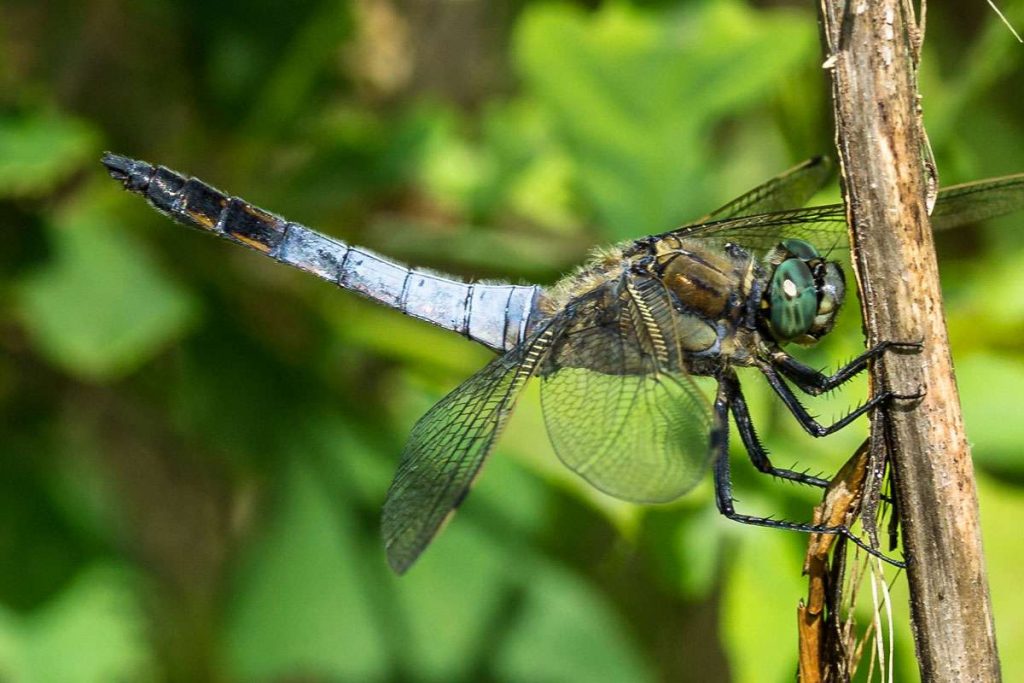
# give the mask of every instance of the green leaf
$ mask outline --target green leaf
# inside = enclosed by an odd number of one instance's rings
[[[634,646],[617,615],[613,612],[598,591],[575,576],[552,566],[539,565],[530,568],[526,594],[516,626],[495,656],[495,664],[500,679],[509,681],[610,682],[625,681],[638,682],[654,680],[653,673]]]
[[[657,15],[620,4],[607,4],[591,15],[570,6],[533,5],[518,26],[514,50],[524,79],[553,115],[577,164],[582,193],[595,209],[612,239],[656,233],[707,212],[707,168],[711,166],[711,128],[724,117],[762,101],[776,90],[778,82],[814,56],[817,47],[812,23],[803,17],[775,12],[755,11],[736,3],[706,3],[670,22]]]
[[[186,328],[194,313],[193,300],[181,287],[164,277],[143,248],[128,232],[115,230],[116,219],[111,198],[116,190],[87,192],[53,218],[49,233],[53,249],[53,260],[26,277],[17,290],[17,306],[38,350],[53,363],[71,374],[92,381],[112,380],[129,373],[146,362]]]
[[[365,681],[382,679],[386,671],[385,656],[374,616],[355,559],[360,557],[347,505],[329,497],[318,476],[300,462],[292,462],[285,476],[277,514],[265,536],[253,547],[237,578],[237,592],[230,608],[226,634],[228,668],[238,681],[274,680],[299,672],[314,676]]]
[[[553,137],[551,118],[547,110],[531,98],[522,98],[516,101],[489,107],[483,122],[486,133],[485,142],[496,158],[498,170],[484,195],[500,197],[502,201],[486,206],[492,213],[487,215],[491,223],[502,219],[500,212],[509,212],[527,217],[536,224],[555,231],[571,233],[578,229],[578,219],[576,215],[572,190],[575,169],[569,157]]]
[[[271,72],[262,74],[257,83],[263,87],[257,98],[242,94],[240,99],[248,98],[252,102],[244,129],[254,132],[275,131],[287,123],[298,119],[305,108],[317,80],[336,57],[337,45],[343,41],[350,28],[346,3],[327,2],[317,5],[319,11],[313,13],[290,39],[289,44],[280,47]],[[224,73],[222,78],[231,76]]]
[[[473,197],[495,172],[495,161],[487,150],[473,144],[459,135],[459,121],[453,112],[433,108],[422,112],[421,118],[430,127],[419,169],[419,182],[429,194],[445,208],[455,210],[463,207],[468,208],[473,204]]]
[[[977,478],[982,527],[991,595],[995,611],[995,621],[1004,680],[1013,681],[1024,680],[1024,593],[1020,586],[1020,568],[1021,534],[1017,521],[1024,517],[1024,493],[1018,488],[1008,487],[982,474]]]
[[[705,499],[711,496],[704,496],[706,504],[680,517],[680,523],[675,535],[673,551],[675,556],[676,574],[674,578],[680,594],[690,600],[707,599],[718,581],[718,571],[721,567],[723,539],[725,534],[719,520],[719,511]]]
[[[23,617],[0,607],[0,679],[25,683],[60,681],[64,683],[99,683],[116,680],[146,680],[151,676],[154,663],[148,650],[143,613],[135,597],[133,582],[124,570],[117,567],[100,565],[85,571],[49,604]]]
[[[797,539],[806,541],[806,537],[770,529],[747,529],[742,534],[742,543],[738,544],[723,584],[721,615],[721,633],[735,681],[762,683],[792,681],[797,664],[797,605],[806,593],[806,582],[801,579],[802,557],[798,551]]]
[[[956,368],[968,438],[972,445],[973,458],[982,467],[998,473],[1011,476],[1018,481],[1024,480],[1024,458],[1021,454],[1021,445],[1024,441],[1024,422],[1020,418],[1019,406],[1007,397],[1015,395],[1024,384],[1024,366],[1019,359],[990,353],[975,353],[957,361]]]
[[[951,71],[953,77],[941,80],[937,66],[942,61],[935,58],[936,46],[943,43],[926,42],[921,91],[930,103],[925,115],[930,138],[942,144],[948,139],[963,134],[963,130],[957,131],[955,127],[966,116],[973,121],[978,112],[987,106],[998,107],[990,96],[1005,76],[1019,68],[1020,58],[1019,44],[1013,40],[1009,30],[993,13],[989,13],[977,38],[966,46],[962,46],[957,68]],[[1024,17],[1024,6],[1020,2],[998,3],[1010,23],[1019,27]]]
[[[536,553],[526,542],[528,534],[538,530],[547,519],[543,514],[546,498],[540,485],[499,453],[485,469],[471,494],[411,570],[404,576],[393,581],[408,629],[407,647],[410,667],[421,680],[472,680],[473,667],[493,659],[494,632],[503,633],[509,622],[524,567],[532,567],[537,561]]]
[[[23,197],[44,195],[53,189],[84,163],[93,157],[97,148],[97,135],[92,127],[78,119],[43,113],[0,116],[0,197]]]
[[[495,624],[503,623],[507,602],[504,598],[510,590],[507,569],[517,561],[502,545],[503,540],[492,537],[474,523],[473,514],[482,501],[471,496],[464,508],[430,546],[414,567],[403,577],[395,577],[393,582],[408,629],[408,641],[403,643],[411,667],[418,679],[432,681],[469,680],[470,668],[483,659],[489,659],[489,650],[495,645],[487,639]]]

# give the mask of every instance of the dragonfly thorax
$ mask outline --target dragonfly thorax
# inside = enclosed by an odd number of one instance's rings
[[[775,247],[765,259],[772,274],[762,302],[762,315],[768,331],[777,341],[809,345],[817,342],[832,329],[845,296],[845,280],[842,269],[837,262],[825,260],[810,243],[798,239],[786,239]]]
[[[713,321],[730,320],[736,322],[743,317],[748,296],[753,289],[759,274],[755,261],[748,251],[737,248],[723,248],[719,245],[698,240],[672,238],[663,240],[656,245],[657,273],[665,285],[679,300],[686,309]]]

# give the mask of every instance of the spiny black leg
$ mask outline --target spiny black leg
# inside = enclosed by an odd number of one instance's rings
[[[845,383],[865,369],[869,361],[878,358],[889,349],[921,350],[922,344],[915,342],[882,341],[858,356],[831,375],[827,375],[802,363],[795,358],[780,349],[773,352],[770,357],[771,363],[783,374],[807,394],[816,395],[829,391]]]
[[[906,564],[888,557],[865,543],[844,526],[828,526],[799,523],[741,514],[736,512],[733,503],[728,446],[728,417],[731,397],[727,382],[721,376],[713,411],[713,420],[710,435],[716,503],[721,514],[731,520],[750,525],[778,529],[843,536],[871,555],[897,567],[904,568]]]
[[[859,417],[884,402],[897,396],[891,391],[879,392],[867,401],[833,424],[826,426],[819,423],[814,417],[810,415],[778,373],[771,364],[759,363],[758,367],[767,379],[770,385],[803,428],[812,436],[819,437],[831,434],[843,428]]]
[[[729,519],[745,524],[769,528],[796,531],[800,532],[842,536],[852,542],[867,553],[884,561],[889,564],[899,568],[905,568],[907,563],[887,556],[877,549],[873,548],[862,540],[845,526],[828,526],[798,523],[734,513],[722,513]]]
[[[744,446],[753,464],[758,471],[780,478],[804,484],[823,488],[828,486],[828,480],[801,472],[776,467],[771,464],[768,454],[756,434],[738,379],[733,371],[729,370],[724,373],[720,380],[724,390]]]
[[[716,504],[720,512],[727,517],[733,513],[733,504],[731,478],[729,470],[728,425],[729,399],[728,390],[724,382],[720,380],[714,405],[712,425],[710,435],[710,445],[714,474]]]

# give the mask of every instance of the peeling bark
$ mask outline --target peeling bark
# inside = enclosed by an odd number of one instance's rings
[[[836,601],[831,599],[841,590],[845,554],[840,547],[832,556],[833,561],[830,567],[829,553],[837,544],[841,546],[847,540],[833,535],[811,534],[803,571],[809,580],[807,601],[798,607],[798,628],[799,640],[798,681],[802,683],[822,683],[826,681],[849,681],[851,670],[856,668],[856,652],[852,658],[846,647],[847,642],[835,643],[835,633],[827,631],[827,627],[839,625]],[[859,512],[868,474],[870,440],[866,440],[835,476],[825,492],[823,502],[815,508],[813,523],[826,526],[851,526]]]

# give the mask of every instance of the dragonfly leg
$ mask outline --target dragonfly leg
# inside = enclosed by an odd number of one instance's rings
[[[713,407],[713,412],[710,436],[710,444],[715,490],[716,505],[721,514],[727,517],[734,513],[730,469],[728,440],[729,436],[729,421],[730,397],[727,385],[720,377],[716,397]]]
[[[770,357],[770,362],[784,375],[803,391],[811,395],[817,395],[831,390],[845,383],[865,369],[869,361],[879,357],[889,350],[919,351],[923,346],[917,342],[882,341],[852,360],[831,375],[827,375],[802,363],[781,349],[774,351]]]
[[[720,382],[714,406],[713,421],[710,439],[712,452],[716,505],[722,515],[731,520],[748,525],[810,533],[816,533],[843,536],[868,553],[894,566],[902,568],[906,566],[904,562],[890,558],[861,540],[846,525],[832,526],[810,524],[748,515],[739,513],[735,510],[732,489],[728,448],[728,418],[731,398],[726,382]]]
[[[822,437],[833,433],[843,428],[862,415],[870,411],[880,404],[894,398],[915,398],[919,396],[902,396],[888,390],[877,393],[868,400],[834,423],[826,426],[821,424],[809,413],[772,365],[761,362],[758,367],[773,389],[800,424],[810,435],[817,437]]]
[[[802,472],[774,467],[770,461],[767,451],[761,443],[753,425],[738,379],[731,370],[723,374],[721,381],[728,398],[729,405],[745,448],[753,464],[758,471],[775,477],[822,488],[828,486],[828,480]]]

